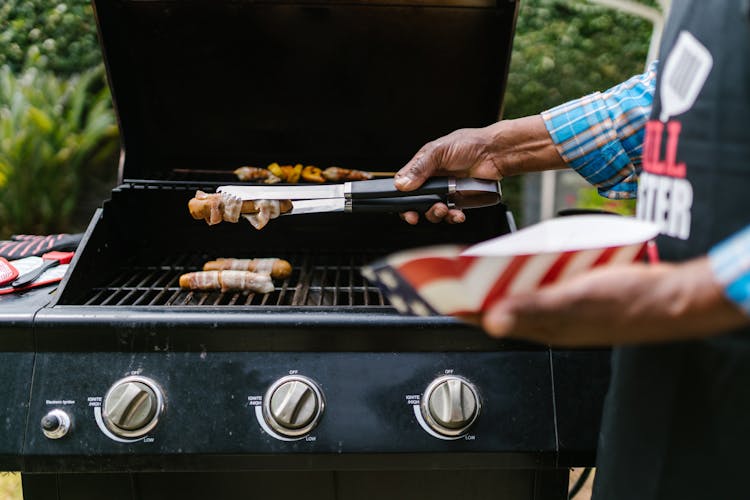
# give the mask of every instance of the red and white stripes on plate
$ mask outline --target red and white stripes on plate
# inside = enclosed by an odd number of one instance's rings
[[[462,247],[437,247],[433,253],[429,249],[397,255],[374,264],[363,270],[365,277],[376,283],[388,297],[394,307],[403,313],[409,313],[423,316],[432,314],[453,315],[463,315],[479,313],[503,297],[535,290],[546,285],[566,280],[596,267],[630,263],[643,259],[646,249],[645,243],[624,246],[530,255],[502,256],[461,256]]]

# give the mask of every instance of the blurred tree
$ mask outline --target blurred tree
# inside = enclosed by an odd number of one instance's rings
[[[0,233],[69,231],[82,230],[94,209],[114,186],[117,152],[117,133],[109,92],[106,85],[93,12],[89,0],[0,0],[0,172]]]
[[[604,90],[643,70],[651,32],[651,24],[645,20],[581,0],[522,0],[517,26],[507,92],[505,99],[505,115],[509,118],[530,115],[597,90]]]
[[[1,0],[0,5],[0,65],[8,65],[16,73],[29,66],[53,71],[58,74],[68,75],[85,71],[101,63],[101,56],[97,40],[93,11],[88,0]]]

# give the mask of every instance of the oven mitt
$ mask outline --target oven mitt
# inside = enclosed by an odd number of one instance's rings
[[[62,264],[47,270],[31,283],[25,286],[15,288],[7,284],[0,287],[0,295],[23,291],[33,288],[39,287],[61,281],[70,264]],[[42,257],[32,256],[17,260],[11,261],[8,263],[17,270],[16,273],[23,274],[33,270],[44,264]]]
[[[36,235],[13,235],[10,240],[0,240],[0,257],[10,260],[33,256],[38,256],[51,251],[72,251],[76,249],[82,238],[83,233],[77,234],[60,234],[44,236]]]

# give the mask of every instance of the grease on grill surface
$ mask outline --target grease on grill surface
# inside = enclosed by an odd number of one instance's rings
[[[356,254],[319,253],[301,254],[288,254],[284,252],[263,252],[284,258],[293,264],[292,274],[286,279],[274,280],[274,291],[266,294],[247,292],[192,291],[179,288],[179,276],[185,273],[200,270],[204,262],[216,257],[208,253],[174,256],[158,262],[141,262],[136,260],[120,268],[113,279],[103,286],[94,287],[82,302],[86,305],[131,306],[263,306],[330,307],[351,306],[380,307],[389,305],[376,286],[370,285],[360,274],[361,267],[380,257],[380,253]]]

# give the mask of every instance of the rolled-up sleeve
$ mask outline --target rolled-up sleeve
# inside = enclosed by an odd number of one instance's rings
[[[642,151],[645,125],[650,115],[655,87],[658,63],[654,61],[644,73],[634,77],[604,92],[597,92],[543,112],[542,116],[547,129],[564,161],[599,190],[600,195],[613,199],[628,199],[637,197],[637,178],[641,168]]]

